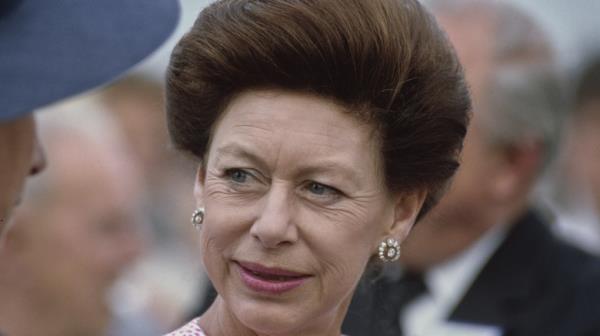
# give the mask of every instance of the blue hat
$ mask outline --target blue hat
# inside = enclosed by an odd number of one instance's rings
[[[0,121],[16,118],[45,105],[103,84],[113,79],[148,55],[166,40],[174,29],[179,17],[179,5],[177,0],[0,0]]]

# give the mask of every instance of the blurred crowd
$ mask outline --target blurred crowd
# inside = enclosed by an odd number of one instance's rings
[[[52,163],[45,172],[28,184],[26,191],[28,201],[15,214],[15,228],[9,233],[0,258],[0,315],[28,311],[30,316],[13,316],[29,326],[32,317],[40,321],[41,333],[60,335],[157,335],[180,322],[203,284],[201,267],[195,244],[195,233],[189,225],[189,210],[194,207],[190,187],[195,171],[193,162],[181,156],[169,147],[163,109],[163,92],[161,83],[141,76],[130,76],[98,92],[52,106],[40,114],[40,134]]]
[[[0,259],[0,314],[13,314],[12,319],[26,324],[33,317],[44,329],[31,334],[80,335],[157,335],[179,325],[201,304],[207,284],[203,275],[197,242],[197,233],[189,223],[189,217],[195,206],[191,191],[197,163],[170,148],[163,108],[163,82],[135,73],[99,91],[52,106],[53,113],[41,113],[39,128],[52,163],[45,172],[28,183],[25,202],[15,214],[15,227],[8,235]],[[544,177],[536,181],[536,192],[528,196],[532,205],[543,215],[557,236],[594,254],[600,255],[600,54],[589,53],[583,56],[576,67],[562,68],[557,64],[555,73],[560,77],[560,88],[540,106],[521,106],[524,114],[539,108],[552,109],[553,116],[533,115],[531,123],[550,126],[551,154],[541,169]],[[503,73],[498,89],[526,92],[530,83],[521,83],[515,73]],[[534,57],[520,71],[530,70],[548,59]],[[17,311],[29,311],[29,316],[18,316]],[[518,128],[518,120],[508,128]],[[479,88],[471,83],[474,93]],[[493,120],[499,125],[506,120]]]

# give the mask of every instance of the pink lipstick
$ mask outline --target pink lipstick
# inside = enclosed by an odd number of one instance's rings
[[[236,264],[239,270],[242,282],[251,289],[258,292],[270,294],[280,294],[296,288],[302,285],[310,276],[310,275],[299,273],[277,268],[271,268],[254,263],[242,262],[237,262]]]

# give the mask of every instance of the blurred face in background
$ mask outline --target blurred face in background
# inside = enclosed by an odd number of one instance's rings
[[[0,246],[8,227],[12,211],[20,201],[22,196],[22,191],[25,180],[28,175],[37,173],[43,169],[44,163],[43,154],[37,140],[35,129],[35,121],[33,115],[29,115],[10,121],[4,122],[0,122]]]
[[[31,298],[38,306],[51,308],[53,313],[69,317],[70,328],[81,335],[101,335],[111,316],[107,304],[107,292],[128,264],[140,253],[141,241],[134,214],[136,196],[134,183],[135,177],[123,158],[103,146],[96,145],[82,137],[59,136],[48,143],[53,155],[52,159],[55,163],[40,180],[41,187],[32,182],[32,202],[23,205],[15,215],[16,226],[7,239],[7,247],[10,251],[15,273],[13,279],[20,278],[24,280],[15,286],[26,286]]]
[[[411,268],[420,269],[440,262],[459,252],[476,237],[488,228],[482,227],[481,217],[491,213],[486,206],[491,203],[493,185],[496,181],[492,177],[499,164],[500,157],[490,147],[481,121],[489,113],[483,100],[486,82],[492,68],[494,44],[493,39],[494,27],[487,15],[462,21],[453,16],[438,15],[438,19],[450,38],[464,67],[467,81],[470,87],[474,110],[468,132],[465,139],[461,159],[461,165],[456,174],[448,191],[426,217],[421,220],[404,243],[402,257],[403,263]]]

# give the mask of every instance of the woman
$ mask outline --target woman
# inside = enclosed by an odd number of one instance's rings
[[[470,103],[458,59],[432,17],[415,0],[224,0],[207,7],[173,52],[168,74],[167,103],[170,133],[176,146],[200,159],[194,194],[199,208],[191,219],[201,230],[201,249],[207,273],[219,295],[206,313],[171,335],[340,335],[340,326],[357,283],[369,263],[397,260],[400,243],[407,235],[415,221],[433,206],[458,165],[457,158],[466,130]]]

